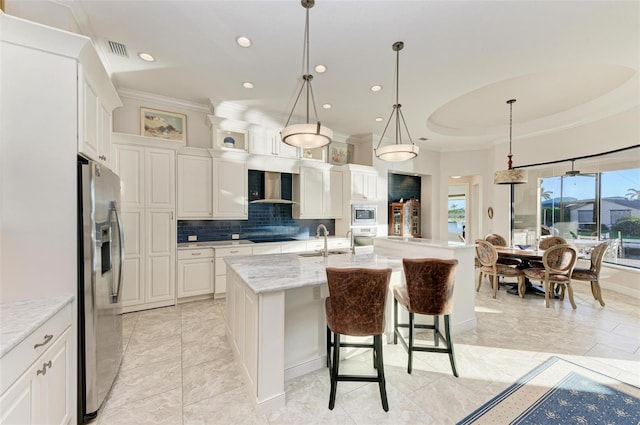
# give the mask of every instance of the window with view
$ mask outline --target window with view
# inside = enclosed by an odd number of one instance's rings
[[[534,245],[547,235],[559,235],[566,239],[584,253],[588,253],[598,241],[609,240],[610,244],[604,261],[640,269],[640,149],[636,148],[575,161],[576,169],[567,170],[569,162],[540,165],[528,168],[530,183],[514,186],[515,215],[514,220],[514,244],[520,243]]]

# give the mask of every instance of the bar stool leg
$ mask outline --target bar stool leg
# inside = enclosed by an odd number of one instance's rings
[[[394,296],[394,326],[393,343],[397,345],[398,319],[398,303]]]
[[[434,316],[434,346],[437,347],[439,346],[439,316]]]
[[[408,351],[408,365],[407,372],[411,375],[412,369],[413,350],[414,342],[414,313],[409,311],[409,333],[408,338],[409,336]]]
[[[334,332],[333,357],[333,362],[331,374],[331,384],[329,405],[329,409],[332,411],[335,405],[337,383],[339,367],[339,358],[340,338],[340,334]]]
[[[328,326],[327,325],[326,334],[326,364],[329,369],[331,366],[330,356],[331,354],[330,347],[331,349],[331,332]]]
[[[386,383],[384,374],[383,355],[382,340],[381,335],[374,335],[374,351],[376,354],[375,356],[377,365],[376,366],[378,378],[380,392],[383,409],[387,413],[389,409],[386,391]]]
[[[448,352],[453,373],[454,377],[458,377],[455,361],[454,351],[453,344],[451,336],[450,327],[450,318],[449,314],[444,316],[445,324],[445,330],[448,348]]]

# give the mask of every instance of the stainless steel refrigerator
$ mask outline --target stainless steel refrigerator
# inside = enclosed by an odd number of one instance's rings
[[[123,231],[119,208],[120,198],[120,178],[106,167],[78,156],[78,258],[78,272],[79,278],[78,301],[78,417],[83,423],[95,418],[112,386],[120,367],[122,356],[122,306],[120,297],[122,285],[122,266],[124,257],[123,238]]]

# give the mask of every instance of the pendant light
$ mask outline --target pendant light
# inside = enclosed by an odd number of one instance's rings
[[[322,147],[330,143],[334,133],[329,128],[322,126],[317,116],[317,112],[311,84],[313,77],[309,71],[309,9],[314,6],[316,0],[301,0],[301,4],[306,10],[304,50],[304,54],[306,62],[306,73],[302,77],[303,82],[285,126],[281,132],[281,137],[283,142],[292,146],[306,149]],[[291,118],[302,93],[306,86],[306,123],[289,125]],[[309,123],[309,108],[310,100],[313,107],[316,123]]]
[[[391,114],[378,144],[374,150],[376,155],[379,159],[391,162],[398,162],[413,159],[419,154],[419,148],[412,140],[401,110],[401,105],[398,100],[399,96],[399,52],[404,48],[404,43],[400,41],[393,43],[392,48],[396,53],[396,102],[393,106]],[[382,142],[390,122],[395,115],[395,144],[386,145],[381,147]],[[405,130],[410,143],[402,143],[401,124],[404,125]]]
[[[506,102],[510,107],[509,138],[508,168],[509,169],[495,172],[494,177],[494,184],[518,184],[527,183],[527,174],[525,170],[512,168],[512,113],[513,105],[516,101],[516,99],[511,99]]]

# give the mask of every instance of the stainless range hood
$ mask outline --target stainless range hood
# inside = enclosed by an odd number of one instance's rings
[[[264,195],[263,199],[256,200],[249,202],[254,204],[257,203],[264,203],[293,204],[295,203],[291,200],[282,199],[282,193],[281,172],[276,172],[264,171]]]

